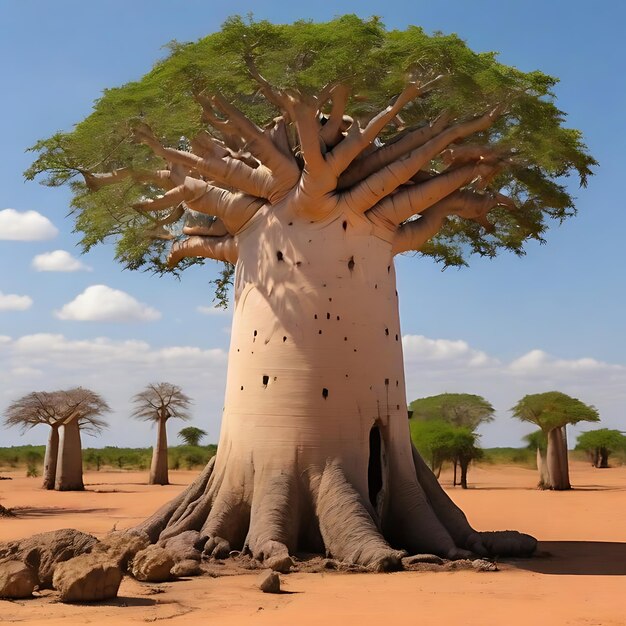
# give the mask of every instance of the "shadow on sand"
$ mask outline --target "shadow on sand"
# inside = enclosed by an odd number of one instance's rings
[[[570,541],[556,541],[552,542],[540,542],[535,556],[529,559],[517,560],[510,563],[516,568],[543,574],[554,575],[582,575],[605,576],[619,576],[626,575],[626,543],[614,542]]]
[[[110,513],[112,509],[108,508],[78,508],[56,507],[14,507],[12,510],[15,515],[20,518],[37,517],[47,517],[55,515],[78,514]]]

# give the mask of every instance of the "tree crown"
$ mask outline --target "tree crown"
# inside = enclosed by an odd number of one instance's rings
[[[181,251],[177,243],[186,233],[210,233],[206,220],[198,225],[196,211],[220,218],[220,209],[198,202],[198,178],[222,189],[240,191],[274,201],[277,192],[230,175],[221,183],[216,172],[236,160],[238,173],[246,169],[252,182],[265,181],[258,164],[268,167],[275,179],[295,187],[305,162],[321,164],[307,115],[312,111],[322,144],[322,162],[342,144],[345,164],[324,193],[360,191],[364,171],[382,176],[394,153],[397,161],[413,154],[417,138],[436,135],[434,129],[448,131],[449,143],[427,153],[399,185],[385,186],[387,198],[399,189],[410,197],[408,186],[438,179],[456,171],[459,194],[447,195],[453,202],[433,227],[433,213],[404,211],[395,216],[400,227],[416,220],[421,226],[403,229],[407,238],[395,251],[417,250],[448,265],[465,265],[468,252],[493,257],[501,248],[522,255],[528,238],[541,241],[551,219],[561,221],[575,213],[574,201],[563,183],[572,174],[585,186],[594,165],[579,131],[564,127],[565,115],[554,103],[555,78],[538,71],[524,72],[498,62],[495,52],[475,53],[456,35],[429,34],[413,25],[403,30],[387,30],[380,20],[346,15],[325,23],[302,21],[281,25],[232,16],[219,31],[193,43],[170,42],[168,55],[140,80],[106,90],[95,104],[93,113],[68,132],[59,132],[31,147],[38,157],[24,175],[30,179],[42,174],[45,185],[71,184],[73,211],[84,251],[110,237],[116,241],[116,256],[126,267],[173,271],[212,257],[230,263],[235,254],[215,251],[215,242],[194,240]],[[164,211],[164,201],[146,208],[146,201],[177,185],[176,211]],[[491,111],[487,124],[470,133],[466,124]],[[188,165],[192,154],[203,161],[200,168]],[[177,253],[166,260],[171,239]],[[466,121],[462,134],[449,129]],[[228,265],[220,286],[227,282],[232,268]],[[242,222],[225,226],[232,235]],[[283,154],[266,145],[269,136]],[[371,169],[374,162],[384,167],[378,172]],[[345,146],[360,145],[355,153]]]
[[[442,420],[456,426],[468,427],[472,432],[482,423],[493,421],[495,411],[492,405],[485,399],[479,395],[460,393],[446,393],[418,399],[411,402],[409,408],[413,413],[413,417],[419,420]]]
[[[517,419],[538,425],[542,430],[547,431],[569,424],[575,424],[581,421],[588,421],[595,422],[600,420],[597,409],[565,394],[557,391],[526,395],[510,410]]]
[[[178,436],[184,441],[186,445],[193,446],[198,446],[201,439],[205,437],[208,433],[204,430],[197,427],[190,426],[184,428],[179,431]]]
[[[162,419],[166,420],[171,417],[186,420],[191,419],[188,410],[191,404],[191,400],[178,385],[166,382],[148,384],[144,389],[133,397],[134,409],[132,417],[146,421],[158,421]]]
[[[587,451],[591,451],[600,448],[605,448],[611,451],[626,450],[626,436],[620,431],[612,429],[603,428],[598,430],[587,431],[580,434],[577,439],[577,444],[576,448]]]
[[[21,397],[10,404],[5,413],[5,425],[9,427],[14,426],[20,427],[23,432],[39,424],[46,424],[55,428],[71,421],[77,421],[81,429],[92,434],[99,433],[102,429],[107,427],[107,422],[100,417],[111,410],[106,401],[97,393],[85,388],[79,387],[66,390],[32,392]]]

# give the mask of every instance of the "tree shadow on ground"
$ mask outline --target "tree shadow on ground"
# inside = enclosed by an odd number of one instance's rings
[[[583,575],[606,576],[621,576],[626,575],[626,543],[614,542],[572,541],[549,541],[540,542],[536,554],[532,558],[515,560],[510,562],[515,568],[550,575]]]
[[[13,507],[12,510],[15,515],[20,518],[35,517],[47,517],[55,515],[78,514],[86,514],[109,513],[113,510],[109,508],[80,508],[58,507]]]

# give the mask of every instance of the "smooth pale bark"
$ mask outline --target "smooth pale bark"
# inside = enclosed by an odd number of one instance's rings
[[[149,480],[149,484],[165,485],[169,484],[168,469],[167,442],[167,437],[166,426],[167,418],[160,417],[157,423],[157,442],[153,450]]]
[[[84,486],[82,472],[82,454],[79,424],[75,418],[61,427],[60,432],[59,450],[56,473],[55,485],[55,489],[63,491],[68,490],[72,491],[77,490],[84,490]]]
[[[55,488],[56,473],[57,467],[57,462],[59,447],[59,427],[52,424],[45,452],[43,475],[43,483],[42,487],[47,490],[51,490]]]

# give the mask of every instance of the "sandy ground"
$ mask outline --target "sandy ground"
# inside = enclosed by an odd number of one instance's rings
[[[53,592],[43,592],[40,598],[26,601],[0,601],[0,622],[57,626],[71,624],[131,624],[164,620],[178,624],[216,623],[221,626],[257,624],[332,625],[336,624],[381,625],[480,625],[626,625],[626,467],[596,470],[581,463],[572,463],[571,476],[575,491],[564,493],[535,491],[536,472],[523,468],[501,466],[472,468],[470,474],[471,490],[448,489],[476,527],[483,529],[516,528],[535,535],[541,540],[538,557],[500,564],[500,572],[403,572],[388,574],[294,574],[283,577],[283,595],[262,594],[255,586],[256,574],[188,579],[161,585],[141,584],[126,577],[117,600],[95,605],[65,605],[54,601]],[[71,527],[98,535],[129,526],[147,516],[186,485],[195,472],[171,472],[172,485],[165,487],[147,486],[145,472],[92,472],[85,475],[85,493],[47,492],[39,489],[40,479],[24,478],[22,473],[0,472],[14,480],[0,481],[0,503],[18,510],[18,519],[0,518],[0,540],[18,538],[42,531]],[[443,475],[443,482],[449,486],[449,476]]]

